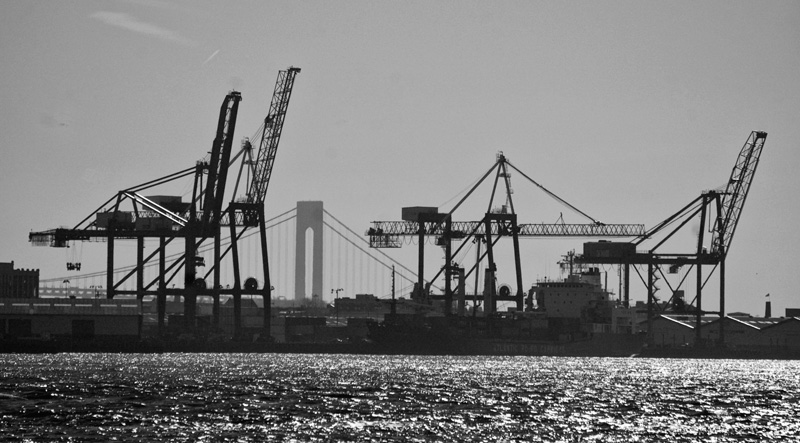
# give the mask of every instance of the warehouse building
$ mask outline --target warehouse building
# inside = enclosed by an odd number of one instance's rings
[[[29,338],[48,339],[59,339],[66,338],[84,340],[98,339],[103,340],[138,340],[140,336],[142,315],[140,303],[135,300],[73,299],[68,298],[58,299],[18,299],[0,299],[0,337],[11,339],[25,339]]]
[[[19,298],[38,298],[39,274],[39,269],[14,269],[14,261],[7,263],[0,263],[0,299]]]

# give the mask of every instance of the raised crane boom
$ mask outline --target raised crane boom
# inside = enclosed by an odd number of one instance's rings
[[[269,111],[264,121],[260,147],[252,168],[253,172],[248,188],[247,197],[247,203],[263,203],[265,198],[272,171],[286,113],[296,74],[300,72],[300,68],[291,67],[286,70],[279,71]]]
[[[203,207],[202,222],[204,227],[219,222],[221,217],[224,193],[227,177],[228,166],[230,159],[233,137],[241,94],[232,90],[226,97],[221,106],[218,122],[217,132],[212,147],[208,169],[208,176]]]
[[[753,131],[748,138],[739,155],[733,169],[720,205],[718,223],[713,235],[711,246],[712,252],[724,257],[727,253],[746,199],[747,195],[755,173],[767,134],[761,131]]]

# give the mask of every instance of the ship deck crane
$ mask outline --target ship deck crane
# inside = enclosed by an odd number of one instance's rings
[[[629,243],[588,243],[584,245],[584,252],[580,259],[583,263],[604,264],[620,264],[625,266],[625,301],[629,301],[629,269],[631,265],[648,265],[646,285],[648,290],[648,320],[652,321],[655,307],[654,284],[661,265],[668,265],[674,270],[686,265],[696,266],[696,338],[697,346],[701,345],[700,327],[702,313],[718,313],[722,318],[725,314],[725,261],[760,159],[767,133],[760,131],[752,131],[740,151],[725,189],[706,191],[675,213]],[[692,221],[698,219],[701,227],[710,222],[712,226],[712,240],[707,244],[704,228],[699,230],[695,250],[687,253],[672,253],[662,252],[663,247],[680,231]],[[702,289],[704,285],[701,266],[719,267],[720,295],[720,311],[716,312],[702,311]],[[648,241],[657,241],[649,251],[637,252],[637,247]],[[720,343],[724,345],[724,322],[720,322]],[[676,290],[666,305],[673,305]]]
[[[472,272],[476,272],[476,289],[478,275],[476,271],[482,260],[487,258],[488,304],[485,308],[489,314],[496,312],[496,301],[515,301],[518,310],[523,311],[524,296],[519,245],[519,237],[633,237],[642,235],[645,226],[638,224],[605,224],[589,216],[542,186],[512,164],[500,152],[495,163],[448,213],[418,212],[416,218],[402,221],[376,221],[367,232],[372,247],[398,247],[401,243],[399,237],[418,236],[418,280],[415,297],[427,303],[428,289],[439,276],[445,274],[444,309],[446,314],[451,314],[453,297],[451,282],[454,273],[462,271],[452,266],[452,257],[460,252],[473,239],[479,239],[486,244],[486,251],[478,257],[475,264],[461,279],[467,278]],[[515,171],[553,198],[588,219],[592,223],[578,224],[518,224],[513,202],[510,181],[509,168]],[[513,242],[516,277],[516,294],[498,294],[493,284],[496,270],[493,247],[501,237],[511,237]],[[492,173],[496,172],[488,209],[481,221],[453,221],[453,214]],[[445,247],[445,265],[426,285],[424,277],[424,240],[427,235],[437,237],[437,244]],[[491,210],[501,179],[505,189],[506,202],[499,211]],[[456,251],[452,251],[452,240],[462,241]]]

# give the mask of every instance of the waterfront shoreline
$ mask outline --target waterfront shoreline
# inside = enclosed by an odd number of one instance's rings
[[[407,343],[400,345],[380,345],[372,341],[315,343],[311,342],[275,343],[227,341],[214,342],[161,340],[147,340],[128,342],[119,342],[80,340],[0,340],[0,354],[108,353],[129,354],[191,353],[255,353],[386,355],[517,356],[644,358],[711,359],[768,359],[791,360],[800,359],[800,353],[783,350],[758,350],[723,348],[694,348],[642,347],[635,350],[620,349],[605,349],[601,347],[592,347],[592,342],[588,341],[582,346],[576,346],[572,343],[531,343],[488,341],[479,345],[475,342],[465,343],[461,346],[447,348],[442,345],[436,346]]]

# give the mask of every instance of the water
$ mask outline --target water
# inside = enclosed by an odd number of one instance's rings
[[[800,361],[766,361],[515,357],[453,357],[245,354],[87,354],[25,355],[0,354],[0,441],[508,441],[794,441],[800,433]]]

